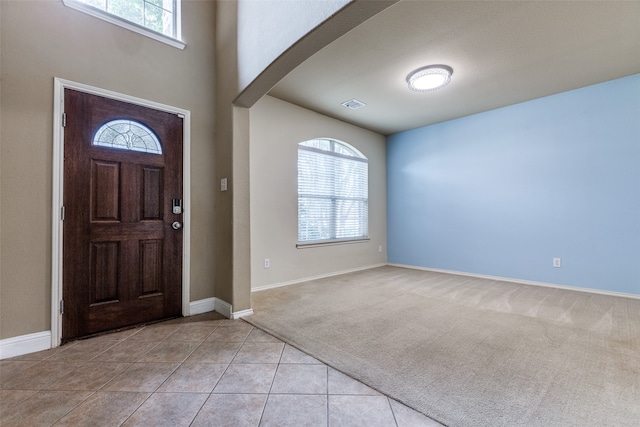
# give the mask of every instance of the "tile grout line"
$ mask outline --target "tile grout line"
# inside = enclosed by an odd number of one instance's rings
[[[213,386],[211,390],[207,395],[189,423],[190,427],[202,410],[212,393],[224,373],[224,371]],[[176,371],[181,367],[182,367],[189,357],[198,349],[199,349],[212,334],[219,329],[220,325],[218,325],[204,338],[196,348],[187,355],[184,360],[180,363],[176,369]],[[161,384],[157,390],[164,385],[175,371],[165,379],[165,381]],[[229,364],[226,368],[228,369]],[[177,331],[173,333],[177,333]]]
[[[202,345],[209,336],[219,328],[219,326],[216,326],[199,345],[186,356],[167,377],[167,378],[152,391],[150,393],[145,400],[139,404],[126,418],[120,425],[124,424],[147,402],[152,396],[156,394],[159,389],[184,363],[193,352]],[[132,365],[142,358],[148,353],[155,348],[162,342],[167,342],[167,339],[175,333],[182,329],[184,325],[180,325],[177,329],[155,345],[133,362],[131,364],[127,369]],[[201,410],[208,398],[203,401],[203,403],[196,413],[196,414],[189,424],[191,425],[195,419],[197,415]],[[111,382],[117,376],[116,374],[107,384]],[[136,334],[132,334],[132,336]],[[105,384],[103,387],[107,385]]]
[[[149,394],[124,420],[120,425],[122,425],[125,423],[152,397],[158,390],[178,369],[191,354],[190,352],[181,363],[180,361],[178,364],[164,380],[153,391],[149,392]],[[128,367],[119,374],[115,376],[105,383],[100,389],[104,388],[113,381],[116,377],[124,372],[136,363],[145,356],[152,350],[162,343],[166,341],[172,335],[180,330],[183,326],[179,326],[175,331],[168,335],[163,339],[156,342],[156,344],[132,362],[130,363]],[[132,334],[123,340],[121,341],[123,342],[147,328],[147,326],[143,326],[138,332]],[[106,393],[110,393],[107,390]]]
[[[57,419],[50,425],[53,426],[59,422],[63,418],[69,414],[79,406],[86,401],[98,391],[92,391],[86,398],[79,402],[68,411]],[[40,390],[43,391],[45,390]]]
[[[153,391],[149,392],[149,394],[119,425],[123,425],[148,401],[150,397],[154,395],[155,391],[165,383],[166,379]],[[159,341],[145,353],[141,355],[128,367],[122,372],[124,372],[130,368],[133,364],[138,363],[137,361],[141,359],[148,353],[159,345],[163,340]],[[174,373],[181,364],[177,364],[179,365],[168,375],[167,379]],[[140,331],[131,336],[135,335],[140,332],[148,326],[144,326]],[[120,373],[111,379],[108,383],[114,380]],[[129,339],[131,337],[127,337],[125,340]],[[164,339],[168,338],[168,336]]]
[[[282,359],[284,352],[285,344],[284,346],[284,342],[282,348],[276,367],[276,370],[270,384],[269,390],[267,393],[265,402],[257,427],[259,427],[262,422],[266,408],[269,402],[271,394],[271,390],[273,389],[273,385],[279,369]],[[252,331],[258,329],[251,325],[252,327]]]
[[[98,389],[101,390],[113,381],[117,377],[131,368],[134,364],[143,362],[137,362],[141,359],[147,354],[154,349],[168,338],[173,333],[168,335],[163,339],[156,342],[154,340],[155,345],[132,362],[130,362],[128,367],[121,372],[110,379],[110,380]],[[178,362],[178,365],[171,372],[164,381],[160,384],[152,391],[148,392],[149,394],[125,419],[120,425],[126,423],[137,410],[148,401],[150,397],[154,395],[155,393],[178,368],[182,364]],[[148,327],[146,325],[137,332],[125,338],[122,342],[126,341],[133,336],[137,334]],[[174,333],[176,332],[182,327],[178,327]]]
[[[90,392],[89,395],[84,398],[54,421],[51,425],[54,425],[94,395],[95,395],[98,390],[55,390],[45,388],[50,384],[55,383],[56,379],[52,379],[50,380],[34,390],[28,389],[28,391],[35,391],[33,393],[20,400],[19,403],[20,403],[42,392],[81,392],[85,391]],[[67,361],[74,362],[80,362],[79,365],[74,367],[74,370],[82,367],[89,363],[93,358],[86,360],[63,359],[61,360],[51,360],[51,358],[57,354],[68,350],[76,346],[78,341],[74,341],[66,350],[58,351],[49,356],[37,361],[31,366],[28,369],[35,367],[44,362],[58,362],[63,363]],[[22,372],[14,374],[18,375]]]
[[[329,380],[329,366],[325,364],[324,364],[326,371],[327,384],[326,385],[326,426],[329,427],[330,420],[330,416],[329,393],[330,378]]]
[[[233,359],[237,354],[237,350],[236,353],[224,370],[220,375],[220,376],[207,394],[207,398],[203,402],[199,409],[198,409],[189,423],[189,426],[193,425],[193,424],[199,415],[202,411],[202,410],[213,394],[213,391],[220,381],[230,366]],[[204,338],[200,344],[180,365],[181,367],[191,355],[204,344],[211,335],[221,327],[218,325]]]
[[[387,405],[388,405],[394,420],[396,427],[398,427],[398,423],[395,412],[392,405],[389,397],[385,395],[387,401]]]

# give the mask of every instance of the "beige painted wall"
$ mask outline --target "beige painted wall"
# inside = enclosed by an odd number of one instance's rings
[[[360,23],[392,4],[398,0],[381,0],[373,2],[356,2],[352,0],[341,0],[301,2],[294,0],[241,0],[236,2],[218,1],[217,18],[217,65],[216,156],[219,178],[230,177],[228,192],[218,192],[216,209],[217,215],[217,271],[216,296],[231,304],[234,312],[246,310],[251,307],[250,293],[251,285],[251,240],[249,164],[250,117],[247,108],[252,106],[281,78],[307,58]]]
[[[233,200],[236,188],[232,173],[234,135],[233,134],[233,99],[238,95],[237,70],[237,2],[223,1],[218,3],[216,13],[216,52],[217,58],[215,74],[216,78],[216,134],[215,154],[216,158],[216,190],[215,194],[216,204],[216,251],[218,255],[214,261],[217,273],[216,282],[216,296],[229,304],[238,305],[234,300],[233,281],[233,222]],[[220,191],[220,181],[223,177],[228,179],[228,190],[224,192]]]
[[[234,304],[234,311],[250,308],[249,153],[249,113],[232,105],[241,94],[238,88],[236,2],[183,1],[183,38],[187,44],[186,50],[180,50],[65,7],[60,0],[0,0],[0,141],[0,339],[49,330],[51,315],[51,235],[53,78],[58,77],[190,110],[192,114],[191,192],[192,198],[191,301],[215,296]],[[275,56],[248,68],[255,87],[244,104],[252,105],[281,77],[302,61],[342,34],[394,2],[354,2],[301,38],[302,43],[289,40],[296,48],[269,47]],[[263,51],[268,39],[259,34],[261,44],[242,48],[242,56],[248,58]],[[219,182],[220,177],[231,177],[230,192],[220,193]],[[317,9],[321,19],[326,17],[325,6],[338,8],[344,1],[335,0]],[[272,14],[263,18],[281,22],[284,16]],[[215,32],[216,25],[225,27]]]
[[[328,117],[266,95],[250,109],[251,134],[250,172],[251,186],[251,268],[252,288],[282,283],[322,275],[370,266],[386,262],[386,172],[385,137],[381,135]],[[297,143],[317,137],[331,137],[351,144],[369,158],[369,232],[371,240],[367,242],[300,249],[296,249],[297,235]],[[263,260],[268,257],[271,265],[269,269],[263,269]],[[378,252],[379,245],[383,247],[383,253]]]
[[[214,199],[216,184],[214,145],[215,83],[214,41],[215,3],[211,1],[183,1],[183,38],[188,45],[183,51],[65,7],[60,1],[13,1],[1,0],[0,4],[1,76],[0,111],[2,123],[0,165],[1,181],[0,252],[0,339],[50,330],[52,157],[53,79],[58,77],[190,110],[192,114],[191,141],[192,222],[191,301],[215,296],[215,220]]]

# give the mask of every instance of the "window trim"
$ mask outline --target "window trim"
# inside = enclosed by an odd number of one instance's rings
[[[369,237],[363,237],[343,239],[325,240],[320,240],[305,242],[298,242],[295,246],[299,249],[311,248],[315,247],[330,246],[341,245],[345,244],[362,243],[368,242],[372,239],[368,236]]]
[[[65,6],[121,27],[177,48],[182,49],[186,48],[186,43],[181,40],[181,0],[176,0],[175,16],[176,38],[171,37],[161,33],[152,30],[145,27],[99,9],[93,7],[75,0],[61,0]]]

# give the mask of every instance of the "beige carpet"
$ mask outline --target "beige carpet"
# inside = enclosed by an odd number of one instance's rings
[[[387,266],[325,279],[252,293],[254,314],[245,320],[378,390],[449,426],[640,426],[640,300],[615,297],[421,271]]]

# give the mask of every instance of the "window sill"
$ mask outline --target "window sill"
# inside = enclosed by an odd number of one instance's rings
[[[371,238],[368,237],[364,238],[351,239],[335,240],[326,240],[322,241],[306,242],[302,243],[298,242],[295,246],[299,249],[304,249],[317,247],[328,246],[340,245],[347,244],[362,243],[369,242]]]
[[[79,2],[72,0],[62,0],[63,4],[68,7],[121,27],[177,48],[180,49],[184,49],[187,44],[182,41],[148,29],[120,18]]]

